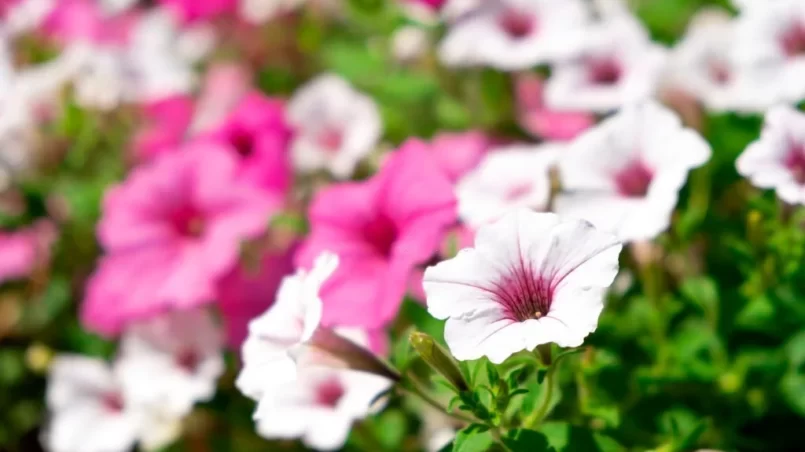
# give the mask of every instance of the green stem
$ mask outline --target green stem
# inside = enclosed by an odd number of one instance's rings
[[[403,384],[398,387],[410,394],[419,397],[424,402],[433,408],[463,422],[472,423],[477,422],[475,419],[464,415],[460,413],[455,413],[450,411],[439,402],[428,394],[415,380],[409,376],[404,380],[410,384],[407,385]]]
[[[546,392],[541,405],[534,415],[526,419],[523,425],[527,428],[532,428],[542,421],[546,415],[551,403],[555,381],[554,375],[557,367],[557,365],[553,365],[549,369],[543,386]]]

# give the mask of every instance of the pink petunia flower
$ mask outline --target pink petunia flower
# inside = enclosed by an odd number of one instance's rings
[[[49,222],[43,220],[28,228],[12,232],[0,232],[0,283],[28,276],[36,267],[49,259],[50,253],[50,246],[55,238],[55,230],[53,225]]]
[[[479,131],[469,131],[460,133],[442,133],[435,136],[430,143],[432,154],[437,164],[445,173],[451,182],[456,182],[479,163],[486,153],[491,145],[489,138]]]
[[[143,112],[149,124],[135,136],[132,146],[135,157],[138,161],[147,161],[167,150],[176,149],[176,147],[183,139],[187,129],[192,121],[194,107],[192,98],[187,95],[175,95],[144,105]]]
[[[222,147],[209,143],[200,143],[161,157],[151,164],[135,170],[124,183],[111,189],[104,198],[103,213],[98,232],[100,241],[107,253],[89,284],[82,311],[83,321],[93,330],[108,334],[116,333],[123,324],[135,319],[148,316],[165,309],[191,307],[213,300],[218,280],[231,270],[237,261],[241,242],[265,231],[271,215],[278,207],[279,199],[238,179],[238,161]]]
[[[173,11],[186,22],[192,22],[212,19],[220,15],[236,12],[239,0],[160,0],[160,3]]]
[[[437,251],[447,228],[456,221],[456,200],[451,184],[428,154],[426,144],[417,140],[410,140],[388,159],[377,175],[365,182],[336,184],[319,192],[312,203],[309,215],[312,226],[311,234],[297,256],[299,266],[310,267],[316,255],[325,250],[331,250],[339,255],[341,263],[333,275],[323,286],[322,297],[324,303],[323,324],[358,326],[370,329],[384,326],[394,318],[401,302],[411,273],[417,265],[424,263]]]

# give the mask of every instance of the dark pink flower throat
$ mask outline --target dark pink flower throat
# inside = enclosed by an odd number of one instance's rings
[[[337,406],[338,402],[341,400],[345,393],[344,389],[340,382],[334,379],[330,379],[320,384],[316,389],[316,404],[333,408]]]
[[[789,140],[788,150],[784,158],[784,164],[789,170],[792,173],[793,177],[797,183],[805,185],[805,145],[802,143],[798,143],[792,140]]]
[[[618,193],[624,196],[637,198],[646,196],[653,177],[653,171],[639,159],[631,162],[619,170],[614,175],[614,180]]]
[[[521,263],[518,267],[513,269],[510,273],[496,284],[493,289],[496,301],[502,306],[507,317],[513,320],[521,322],[531,319],[538,319],[545,316],[549,313],[555,289],[551,286],[550,280],[543,277]]]

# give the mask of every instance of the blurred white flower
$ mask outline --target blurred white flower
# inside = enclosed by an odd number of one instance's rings
[[[626,108],[583,134],[572,143],[559,161],[560,176],[564,192],[555,199],[555,209],[559,214],[586,219],[600,229],[614,233],[623,241],[650,239],[667,229],[680,190],[685,183],[689,171],[705,163],[710,157],[711,151],[706,141],[693,130],[684,128],[680,120],[673,112],[652,100]]]
[[[249,323],[249,334],[243,345],[242,352],[243,367],[235,384],[243,394],[255,400],[260,400],[271,387],[296,379],[297,367],[291,354],[313,336],[320,323],[322,312],[322,303],[319,297],[319,291],[322,285],[335,270],[338,264],[338,256],[326,253],[319,256],[310,272],[300,269],[295,274],[284,278],[279,289],[274,304],[263,314]]]
[[[111,110],[126,100],[128,86],[131,82],[130,75],[126,69],[125,56],[115,49],[99,47],[90,50],[80,70],[76,75],[74,82],[74,91],[76,103],[85,108],[107,111]],[[84,44],[77,44],[71,49],[84,48]]]
[[[248,22],[255,23],[262,23],[280,14],[286,13],[297,8],[308,0],[241,0],[240,5],[240,16]]]
[[[335,369],[319,367],[301,369],[296,380],[281,385],[266,394],[260,401],[254,416],[257,423],[257,431],[261,436],[272,439],[279,438],[300,438],[306,446],[319,450],[336,450],[344,444],[354,421],[361,419],[372,413],[376,407],[372,405],[376,398],[391,387],[391,381],[380,376],[347,369]]]
[[[740,65],[762,65],[777,75],[773,82],[781,91],[781,101],[795,103],[805,98],[805,2],[798,0],[776,0],[747,4],[740,12],[735,24],[735,44],[733,48],[733,56]]]
[[[395,60],[399,62],[406,63],[421,57],[427,50],[429,44],[427,31],[420,26],[413,25],[409,25],[398,28],[392,36],[391,50]]]
[[[624,105],[652,97],[656,91],[666,60],[667,53],[664,48],[653,43],[645,30],[635,17],[623,13],[609,16],[586,31],[584,44],[579,57],[556,65],[546,84],[545,99],[546,106],[551,109],[602,112],[618,109]]]
[[[46,398],[50,416],[49,422],[42,439],[46,449],[52,452],[124,452],[130,450],[137,440],[145,424],[146,415],[138,406],[128,399],[113,371],[103,360],[71,355],[62,355],[55,358],[51,364]]]
[[[325,168],[338,178],[347,178],[352,174],[357,163],[373,150],[381,135],[382,125],[377,105],[370,97],[353,89],[346,80],[332,74],[326,74],[317,77],[300,88],[289,101],[286,112],[289,123],[296,129],[292,149],[293,160],[297,169],[303,172],[310,172]]]
[[[439,57],[447,66],[490,66],[503,70],[511,71],[529,68],[535,65],[563,59],[577,55],[584,41],[585,27],[589,20],[589,13],[583,2],[578,0],[499,0],[481,3],[479,7],[459,17],[450,26],[447,34],[439,46]]]
[[[778,101],[779,88],[775,83],[776,72],[773,67],[762,65],[738,65],[731,56],[735,43],[734,22],[724,10],[706,10],[699,13],[691,23],[686,34],[673,50],[670,60],[670,82],[687,91],[703,102],[707,109],[717,111],[763,112]]]
[[[7,5],[1,5],[7,9],[0,25],[0,30],[9,35],[17,35],[33,29],[39,26],[52,10],[56,4],[54,0],[20,0]]]
[[[762,188],[774,188],[779,198],[791,204],[805,204],[805,114],[791,107],[778,105],[767,112],[763,129],[760,138],[749,145],[736,162],[738,172],[749,179],[755,186]]]
[[[196,402],[209,400],[215,395],[217,380],[226,368],[223,358],[223,338],[221,330],[206,310],[171,311],[154,319],[133,325],[125,332],[120,345],[117,367],[128,397],[143,405],[158,408],[158,413],[174,419],[188,414]]]
[[[476,168],[459,180],[456,191],[459,202],[459,217],[472,228],[497,220],[509,211],[519,208],[528,208],[542,211],[547,207],[550,195],[550,181],[549,172],[558,156],[560,145],[554,144],[544,145],[514,145],[489,152]]]
[[[103,11],[110,14],[116,14],[121,13],[128,10],[133,7],[137,4],[139,0],[99,0],[98,2]]]
[[[599,314],[603,308],[603,295],[618,271],[618,257],[622,247],[614,236],[597,230],[589,223],[579,220],[562,220],[554,213],[540,213],[521,209],[509,213],[498,221],[481,227],[476,236],[474,247],[461,250],[457,256],[426,269],[423,282],[429,311],[435,318],[447,320],[444,335],[453,356],[460,360],[471,360],[486,356],[494,363],[501,363],[509,356],[521,350],[532,350],[538,345],[552,342],[564,347],[580,346],[587,335],[596,329]]]

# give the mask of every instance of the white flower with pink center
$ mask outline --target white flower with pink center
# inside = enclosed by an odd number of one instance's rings
[[[776,72],[773,67],[762,65],[740,65],[732,57],[735,40],[735,22],[723,10],[705,10],[696,16],[690,25],[686,34],[674,49],[670,59],[670,83],[683,89],[702,101],[709,110],[722,111],[763,112],[778,101],[780,89],[775,83]]]
[[[287,108],[287,120],[296,131],[292,145],[292,154],[295,166],[299,171],[308,172],[326,169],[336,177],[343,179],[350,177],[358,162],[372,151],[380,138],[382,131],[382,124],[377,105],[371,98],[355,90],[347,81],[333,74],[326,74],[318,77],[300,88],[289,101]]]
[[[127,329],[121,342],[117,365],[128,394],[144,405],[158,407],[160,412],[175,417],[183,416],[189,413],[195,403],[210,400],[215,394],[217,380],[226,368],[223,358],[223,336],[221,330],[207,310],[194,310],[170,312],[150,320],[133,325]]]
[[[74,355],[59,355],[52,361],[50,369],[46,399],[51,418],[41,439],[46,449],[53,452],[122,452],[130,450],[137,441],[145,425],[147,415],[138,404],[127,396],[117,377],[115,370],[102,360]]]
[[[704,164],[710,158],[711,150],[706,141],[695,131],[685,128],[674,113],[657,103],[651,101],[625,108],[615,115],[586,132],[570,145],[559,164],[563,192],[555,199],[555,210],[560,214],[588,220],[600,229],[614,233],[624,242],[651,239],[668,228],[672,212],[677,202],[679,191],[685,183],[689,171]]]
[[[242,393],[255,400],[260,400],[269,388],[295,379],[297,370],[292,354],[302,347],[313,335],[320,323],[322,312],[322,302],[319,296],[320,287],[338,267],[338,256],[328,253],[323,253],[316,260],[313,267],[310,271],[299,269],[295,274],[284,278],[278,291],[276,301],[266,312],[249,323],[249,334],[242,348],[243,367],[235,384]]]
[[[459,202],[459,216],[467,225],[474,228],[499,219],[507,212],[523,207],[538,210],[546,210],[550,195],[550,181],[549,172],[557,158],[560,145],[549,144],[545,145],[514,145],[489,152],[477,167],[459,180],[456,191]]]
[[[736,22],[735,37],[735,45],[733,49],[733,56],[741,65],[762,65],[775,72],[776,78],[772,83],[780,89],[780,101],[797,102],[805,98],[805,3],[800,0],[777,0],[775,1],[751,2],[742,8]]]
[[[451,352],[457,360],[471,360],[486,356],[494,363],[500,363],[513,354],[523,350],[532,350],[539,344],[555,343],[563,347],[573,347],[581,345],[585,337],[596,329],[598,318],[603,308],[604,293],[617,274],[619,254],[622,246],[615,237],[596,229],[586,221],[561,219],[554,213],[540,213],[521,209],[509,213],[498,221],[481,227],[476,235],[474,247],[461,250],[457,256],[426,269],[423,282],[429,313],[439,319],[446,319],[444,335]]]
[[[551,109],[602,112],[618,109],[624,105],[652,97],[657,89],[666,60],[666,50],[652,42],[646,31],[635,18],[625,14],[615,14],[592,27],[585,35],[585,41],[579,58],[557,64],[546,84],[545,99],[546,106]]]
[[[750,180],[756,186],[762,188],[774,188],[781,199],[790,204],[805,204],[805,114],[791,107],[779,106],[768,111],[760,138],[749,145],[738,159],[736,164],[739,173]]]
[[[346,369],[335,369],[319,367],[301,370],[296,380],[280,386],[266,394],[260,402],[254,416],[257,423],[257,431],[261,436],[271,439],[283,438],[287,439],[298,438],[308,447],[318,450],[336,450],[343,446],[347,438],[353,422],[365,417],[374,411],[373,403],[377,397],[389,389],[392,383],[387,379],[377,375]]]
[[[573,57],[578,53],[583,42],[584,30],[590,19],[588,10],[581,0],[495,0],[481,3],[478,7],[460,17],[451,25],[439,49],[439,57],[447,66],[489,66],[508,71],[526,69],[535,65]]]

